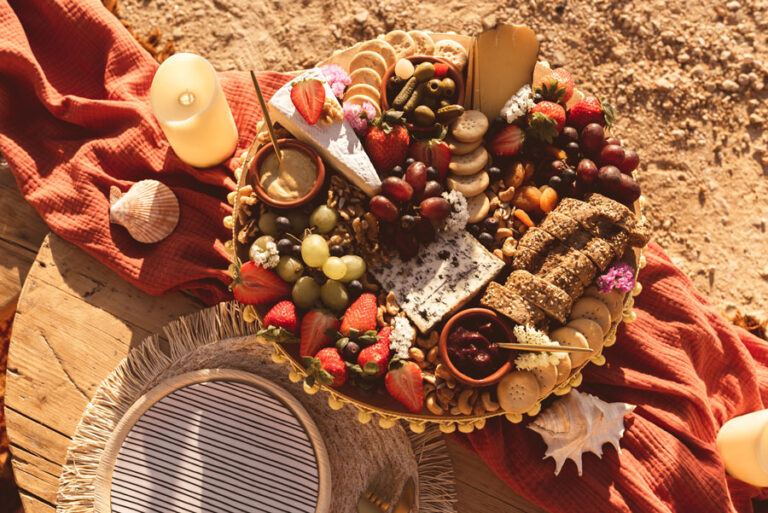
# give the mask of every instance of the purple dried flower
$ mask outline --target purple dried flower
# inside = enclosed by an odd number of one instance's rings
[[[342,99],[346,86],[350,84],[351,80],[348,74],[340,66],[333,64],[329,65],[323,66],[320,69],[334,94],[337,98]]]
[[[346,86],[341,82],[335,82],[330,85],[330,87],[334,95],[339,99],[343,99],[344,93]]]
[[[597,278],[597,287],[601,293],[609,293],[614,289],[618,289],[625,293],[631,292],[635,288],[634,269],[630,265],[624,262],[614,262],[603,275]]]
[[[358,134],[362,136],[366,135],[369,129],[368,119],[369,120],[374,118],[376,114],[375,108],[369,103],[364,101],[362,105],[346,102],[344,102],[343,107],[344,117]]]

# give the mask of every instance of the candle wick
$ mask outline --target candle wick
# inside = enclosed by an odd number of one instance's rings
[[[189,106],[193,104],[195,100],[195,95],[187,88],[178,98],[179,103],[185,106]]]

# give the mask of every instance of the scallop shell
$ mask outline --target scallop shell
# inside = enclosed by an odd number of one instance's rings
[[[582,476],[582,453],[591,452],[601,458],[603,444],[611,443],[620,454],[619,440],[624,434],[624,416],[634,410],[635,406],[624,403],[608,403],[592,395],[573,390],[570,394],[556,401],[544,412],[537,417],[528,427],[541,435],[548,447],[544,459],[551,456],[556,464],[555,475],[558,475],[567,459],[573,460],[577,467],[579,476]]]
[[[115,186],[110,187],[110,218],[111,222],[124,226],[135,240],[144,243],[152,243],[160,241],[172,233],[178,223],[179,217],[179,204],[177,198],[170,188],[156,180],[143,180],[136,183],[124,194]]]

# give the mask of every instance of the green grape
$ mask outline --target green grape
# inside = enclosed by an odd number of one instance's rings
[[[275,238],[269,235],[264,235],[259,237],[255,240],[254,245],[255,245],[262,250],[266,250],[267,248],[267,243],[271,242],[275,242]]]
[[[311,276],[302,276],[295,283],[292,290],[292,298],[296,306],[300,308],[307,309],[311,308],[320,296],[320,287],[316,281]]]
[[[339,280],[344,277],[347,271],[347,267],[340,257],[329,257],[323,265],[322,269],[325,275],[329,278],[335,280]]]
[[[321,235],[312,234],[304,238],[301,247],[301,255],[306,265],[317,268],[321,267],[329,257],[330,255],[329,247],[326,241]]]
[[[302,276],[304,268],[301,261],[291,256],[284,256],[280,258],[277,267],[277,273],[285,282],[294,282]]]
[[[259,217],[258,227],[261,232],[274,237],[278,235],[278,231],[276,227],[275,220],[278,216],[274,212],[268,211]]]
[[[346,274],[340,280],[344,282],[348,282],[359,279],[362,277],[366,270],[366,263],[362,257],[355,255],[345,255],[341,257],[342,262],[346,265]]]
[[[284,215],[289,219],[291,223],[291,233],[296,234],[301,234],[309,225],[308,216],[299,210],[293,210]]]
[[[319,205],[312,213],[309,218],[310,224],[316,227],[320,233],[329,233],[336,227],[338,217],[336,210],[325,205]]]
[[[328,280],[325,284],[320,287],[320,297],[325,305],[332,310],[337,311],[343,310],[348,305],[348,295],[345,286],[340,282],[333,280]]]

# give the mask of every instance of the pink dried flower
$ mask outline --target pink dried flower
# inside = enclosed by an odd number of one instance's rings
[[[634,269],[628,264],[624,262],[614,262],[603,275],[597,278],[597,287],[601,293],[609,293],[614,289],[618,289],[625,293],[628,293],[633,290],[635,286]]]
[[[366,135],[369,130],[369,121],[373,119],[376,115],[376,111],[374,106],[368,102],[363,102],[362,105],[346,102],[344,102],[343,107],[344,116],[357,133],[362,136]]]
[[[323,66],[320,69],[334,94],[337,98],[342,99],[346,86],[350,84],[351,80],[348,74],[340,66],[333,64],[329,65]]]

